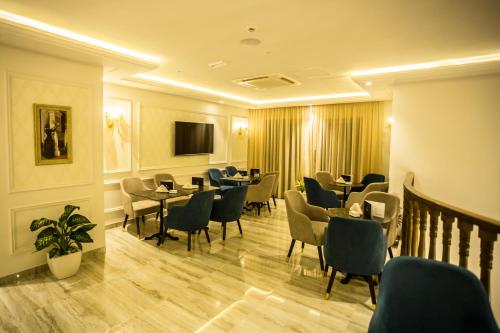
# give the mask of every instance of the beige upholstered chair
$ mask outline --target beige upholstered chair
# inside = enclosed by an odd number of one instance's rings
[[[277,207],[276,202],[276,198],[278,189],[279,181],[279,172],[273,171],[275,172],[269,172],[263,175],[265,176],[262,177],[266,177],[271,175],[275,175],[274,181],[273,184],[272,195],[271,195],[273,200],[274,206]]]
[[[332,174],[326,171],[318,171],[315,175],[316,180],[320,183],[321,187],[326,190],[333,191],[337,194],[337,197],[342,198],[343,198],[343,191],[338,190],[334,184],[335,180],[332,175]]]
[[[143,222],[145,221],[144,216],[150,214],[157,213],[160,208],[159,202],[138,197],[130,194],[131,193],[148,190],[141,179],[136,177],[129,178],[125,178],[120,181],[123,208],[125,213],[125,218],[123,224],[123,228],[125,228],[129,217],[136,219],[137,231],[138,236],[140,239],[140,226],[139,217],[142,217]]]
[[[246,202],[253,207],[257,207],[258,211],[258,215],[260,215],[260,209],[267,203],[268,210],[271,212],[269,201],[272,195],[273,186],[275,181],[276,175],[270,175],[268,176],[262,177],[261,181],[257,184],[253,185],[248,185],[248,189],[246,197]]]
[[[161,181],[171,180],[174,184],[174,189],[178,189],[182,187],[183,186],[178,183],[177,183],[175,179],[171,174],[167,173],[163,173],[159,174],[155,174],[154,177],[154,184],[157,188],[158,187],[161,185]]]
[[[317,246],[321,269],[324,270],[323,260],[323,256],[321,247],[324,243],[324,231],[327,226],[330,219],[325,210],[320,207],[314,206],[306,203],[301,193],[295,190],[289,190],[284,194],[289,227],[292,240],[288,254],[288,258],[290,257],[296,240],[302,241],[302,245],[307,244]]]
[[[395,243],[397,231],[397,223],[400,204],[400,199],[395,195],[377,191],[366,194],[364,200],[386,203],[385,204],[384,224],[389,221],[388,226],[384,226],[386,229],[387,242],[388,250],[390,258],[393,258],[393,254],[391,248]]]
[[[368,185],[367,186],[362,192],[351,192],[345,204],[345,208],[349,208],[355,203],[357,203],[361,205],[364,200],[365,197],[368,193],[376,191],[382,192],[386,192],[388,191],[389,183],[387,182],[378,182],[376,183],[372,183]]]

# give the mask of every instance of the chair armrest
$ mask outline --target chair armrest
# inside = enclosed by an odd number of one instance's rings
[[[324,209],[320,207],[308,204],[307,205],[308,210],[307,212],[308,217],[312,220],[318,221],[329,222],[330,218],[325,209]]]

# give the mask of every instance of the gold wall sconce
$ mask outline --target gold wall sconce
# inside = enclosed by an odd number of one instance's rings
[[[121,110],[116,109],[113,109],[105,111],[105,122],[107,127],[111,129],[120,124],[123,118],[123,112],[121,112]]]
[[[237,133],[239,136],[243,136],[247,135],[247,128],[245,127],[240,126],[237,131]]]
[[[390,131],[391,130],[394,123],[394,120],[392,116],[391,116],[387,118],[387,127]]]

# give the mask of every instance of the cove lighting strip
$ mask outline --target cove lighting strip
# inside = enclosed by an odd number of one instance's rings
[[[161,59],[155,56],[149,55],[117,45],[83,35],[61,28],[57,27],[32,19],[1,10],[0,11],[0,20],[4,20],[13,23],[45,32],[97,47],[120,54],[152,63],[160,63]]]
[[[500,59],[500,53],[478,56],[469,57],[453,59],[442,60],[438,61],[414,64],[404,65],[400,66],[386,67],[367,70],[357,71],[352,72],[350,76],[355,77],[368,76],[373,75],[391,73],[395,73],[412,71],[452,66],[464,65],[481,63],[499,61]]]
[[[354,97],[366,97],[371,96],[366,92],[361,92],[341,93],[324,95],[314,96],[307,96],[277,99],[263,100],[256,100],[235,95],[211,89],[177,81],[153,75],[141,73],[141,74],[132,75],[133,77],[148,81],[188,89],[208,94],[226,98],[256,105],[274,104],[283,103],[294,102],[309,101],[327,99],[336,99]]]

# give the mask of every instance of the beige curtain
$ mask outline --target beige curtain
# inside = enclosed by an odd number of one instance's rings
[[[249,167],[258,167],[263,172],[280,171],[280,182],[278,192],[280,198],[286,190],[294,187],[296,181],[304,176],[313,176],[318,171],[322,170],[329,171],[336,177],[344,173],[353,175],[356,182],[361,180],[366,173],[386,173],[383,153],[384,121],[383,102],[368,102],[312,106],[249,110],[249,136],[248,159]]]

